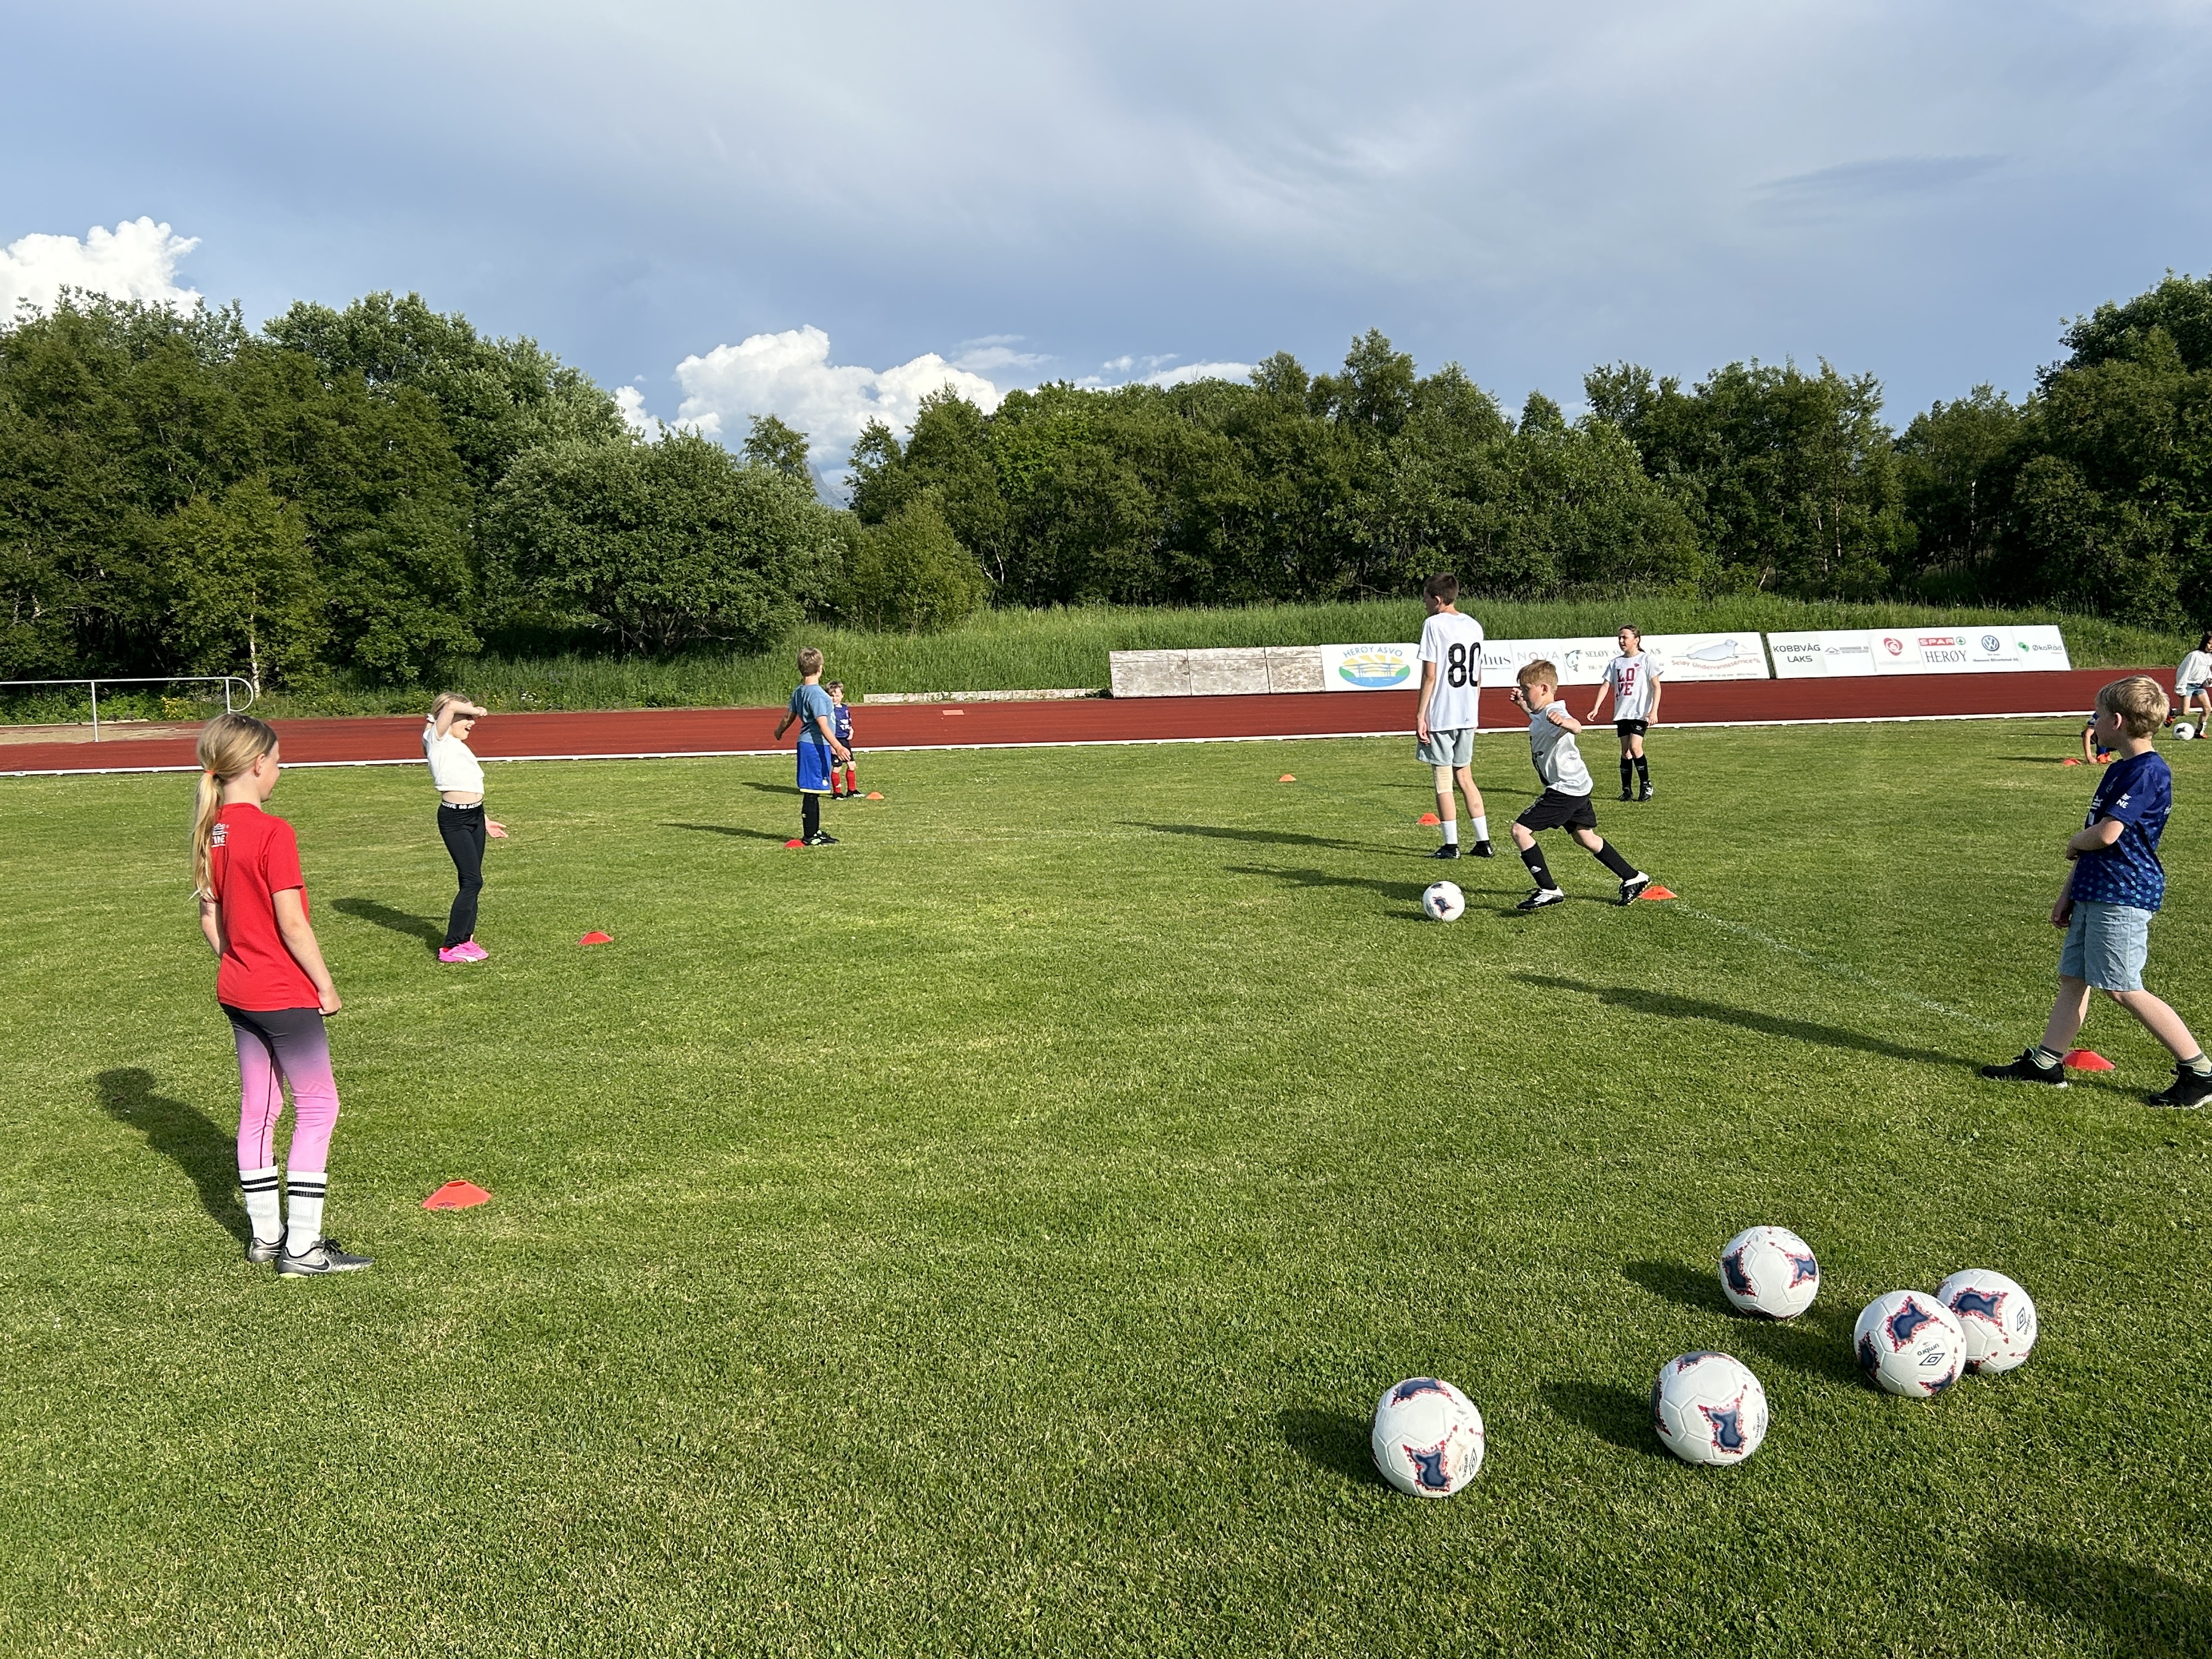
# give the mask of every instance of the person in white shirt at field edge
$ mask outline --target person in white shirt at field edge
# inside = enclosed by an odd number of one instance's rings
[[[2176,672],[2175,690],[2179,706],[2172,716],[2176,720],[2187,720],[2193,709],[2199,711],[2198,732],[2203,733],[2204,722],[2212,719],[2212,631],[2202,635],[2197,647],[2185,655]]]

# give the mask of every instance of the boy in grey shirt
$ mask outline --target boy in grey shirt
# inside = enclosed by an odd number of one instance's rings
[[[1534,832],[1564,827],[1621,881],[1617,902],[1626,907],[1651,884],[1652,877],[1637,869],[1597,834],[1592,780],[1574,738],[1583,728],[1557,698],[1557,670],[1552,663],[1539,659],[1522,667],[1511,700],[1528,714],[1532,761],[1545,787],[1540,796],[1514,821],[1510,833],[1537,887],[1516,908],[1531,911],[1564,902],[1565,893],[1556,886]]]

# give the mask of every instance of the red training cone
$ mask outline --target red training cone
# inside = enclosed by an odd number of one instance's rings
[[[783,843],[784,847],[788,849],[799,849],[804,848],[806,843],[801,839],[793,838]]]
[[[1279,777],[1279,781],[1286,783],[1297,781],[1295,775],[1285,774]]]
[[[1424,812],[1417,821],[1418,824],[1423,826],[1437,826],[1442,822],[1435,812]]]
[[[1653,901],[1672,900],[1679,896],[1662,885],[1655,884],[1644,890],[1639,896],[1642,900]]]
[[[2062,1063],[2066,1068],[2090,1072],[2106,1072],[2116,1069],[2112,1062],[2094,1051],[2085,1048],[2075,1048],[2063,1054]]]
[[[490,1201],[492,1194],[466,1180],[448,1181],[424,1200],[422,1207],[432,1211],[461,1209],[474,1206]]]
[[[2082,763],[2078,757],[2069,757],[2062,760],[2062,765],[2067,767],[2076,767]]]
[[[603,932],[595,930],[586,933],[579,940],[580,945],[587,946],[603,945],[613,942],[610,935]]]

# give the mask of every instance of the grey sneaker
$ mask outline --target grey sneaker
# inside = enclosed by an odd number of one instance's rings
[[[286,1250],[276,1257],[279,1277],[305,1277],[362,1270],[374,1265],[372,1258],[347,1253],[336,1239],[320,1238],[306,1252],[295,1255]]]
[[[283,1237],[281,1232],[277,1239],[264,1241],[251,1237],[246,1247],[245,1258],[249,1264],[265,1265],[277,1261],[281,1250]]]

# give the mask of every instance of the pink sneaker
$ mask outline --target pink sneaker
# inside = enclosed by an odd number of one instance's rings
[[[485,953],[477,950],[471,942],[465,942],[461,945],[440,949],[438,957],[441,963],[465,963],[482,959]]]
[[[466,959],[472,962],[486,960],[490,953],[472,939],[456,948],[465,954]]]

